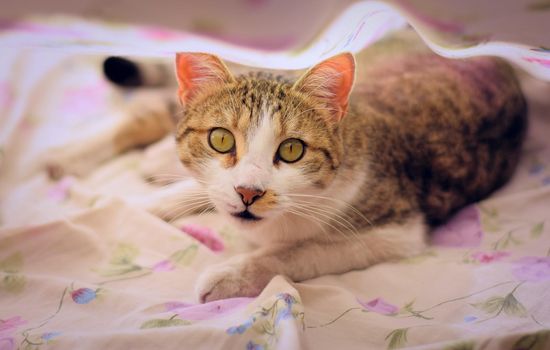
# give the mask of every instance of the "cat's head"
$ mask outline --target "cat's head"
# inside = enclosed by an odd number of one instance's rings
[[[204,186],[210,200],[219,212],[226,214],[245,227],[254,227],[288,213],[305,212],[299,209],[309,197],[321,194],[330,187],[339,170],[343,155],[343,145],[340,122],[346,113],[349,95],[353,84],[355,67],[353,55],[346,53],[329,58],[313,67],[294,83],[261,75],[234,77],[221,60],[212,55],[200,53],[179,53],[176,60],[177,76],[179,84],[179,97],[184,107],[184,114],[178,125],[176,137],[179,156],[182,162]]]

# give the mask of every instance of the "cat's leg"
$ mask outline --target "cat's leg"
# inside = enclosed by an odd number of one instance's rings
[[[425,247],[426,226],[422,216],[418,215],[401,224],[391,224],[366,230],[355,237],[351,236],[347,237],[336,236],[333,240],[322,239],[298,242],[292,245],[286,244],[274,245],[262,248],[249,254],[239,255],[222,264],[214,266],[208,269],[200,276],[196,289],[199,300],[205,302],[232,297],[243,296],[257,296],[275,275],[284,275],[295,281],[301,281],[328,274],[342,273],[358,269],[362,269],[374,264],[386,261],[415,255],[421,252]]]
[[[56,179],[66,174],[81,176],[86,175],[104,161],[135,147],[148,145],[161,139],[174,129],[175,110],[172,100],[167,94],[165,90],[136,92],[131,101],[125,109],[125,115],[122,120],[109,129],[81,140],[79,142],[56,149],[51,150],[45,160],[45,166],[50,177]]]

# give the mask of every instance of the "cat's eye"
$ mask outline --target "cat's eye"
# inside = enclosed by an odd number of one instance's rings
[[[278,157],[285,162],[292,163],[296,162],[302,158],[304,154],[305,148],[303,141],[298,139],[292,138],[286,140],[281,143],[278,149]]]
[[[235,145],[235,141],[234,137],[232,133],[226,129],[222,128],[215,128],[210,131],[208,140],[211,147],[218,152],[223,153],[228,153],[233,149]]]

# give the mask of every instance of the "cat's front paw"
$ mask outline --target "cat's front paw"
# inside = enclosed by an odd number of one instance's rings
[[[254,297],[260,294],[263,289],[274,275],[274,273],[270,272],[267,268],[255,263],[250,259],[242,259],[241,261],[222,264],[213,266],[202,273],[197,283],[196,292],[201,303],[235,297]]]

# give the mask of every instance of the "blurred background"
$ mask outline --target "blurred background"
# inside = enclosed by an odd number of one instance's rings
[[[306,44],[347,7],[357,0],[307,0],[303,1],[275,0],[222,0],[182,1],[174,0],[138,2],[130,0],[83,0],[79,1],[61,0],[25,0],[3,4],[0,19],[5,21],[32,15],[53,15],[66,14],[117,22],[122,22],[145,25],[154,25],[203,34],[232,43],[266,49],[286,49],[300,47]]]

